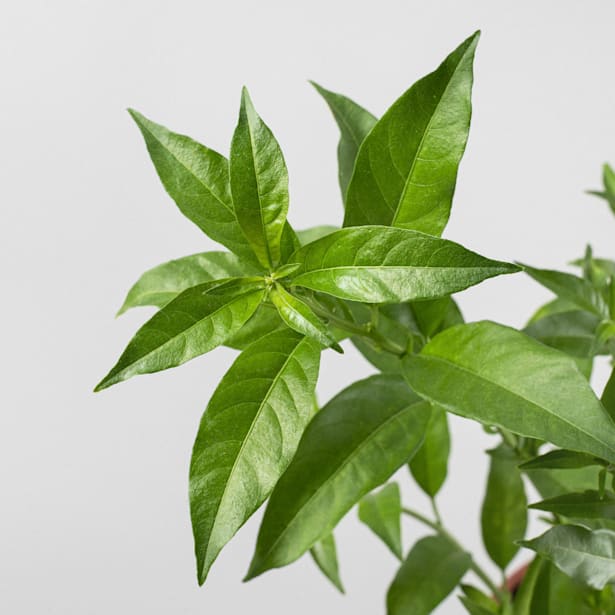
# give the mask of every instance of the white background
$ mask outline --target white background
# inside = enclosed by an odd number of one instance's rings
[[[0,439],[0,611],[14,615],[265,613],[378,615],[384,613],[384,593],[397,565],[385,548],[349,514],[337,533],[347,597],[339,597],[307,559],[242,585],[258,525],[255,517],[219,557],[204,589],[196,586],[187,501],[187,472],[193,437],[208,397],[234,353],[223,349],[172,371],[138,378],[97,395],[90,392],[146,316],[145,310],[112,319],[128,287],[144,269],[171,258],[212,248],[212,243],[180,215],[160,185],[137,130],[124,110],[128,105],[227,154],[243,83],[284,148],[291,177],[291,222],[298,228],[342,220],[334,159],[338,132],[323,102],[305,81],[309,78],[348,95],[379,114],[416,79],[435,68],[445,55],[477,28],[484,30],[477,54],[473,126],[446,235],[490,257],[556,267],[581,254],[588,239],[599,255],[609,255],[615,224],[604,204],[583,194],[583,189],[599,186],[601,162],[615,159],[615,81],[613,77],[615,3],[604,1],[481,2],[477,1],[388,2],[334,1],[275,2],[45,1],[11,0],[0,7],[0,159],[2,308]],[[473,424],[456,419],[451,471],[440,501],[447,523],[485,566],[490,566],[480,544],[478,515],[485,477],[483,450],[495,443]],[[549,295],[522,274],[488,282],[458,297],[468,319],[491,318],[517,326]],[[325,354],[320,385],[322,401],[372,369],[349,346],[345,357]],[[425,510],[426,501],[402,472],[406,502]],[[406,543],[425,533],[418,525],[404,525]],[[453,596],[438,613],[462,612]]]

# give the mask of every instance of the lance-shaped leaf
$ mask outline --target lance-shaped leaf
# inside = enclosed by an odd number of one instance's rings
[[[604,300],[600,294],[588,281],[568,273],[553,270],[537,269],[523,264],[523,269],[530,277],[553,292],[559,297],[573,303],[580,309],[589,311],[601,318],[608,318],[608,308]]]
[[[276,309],[270,304],[266,303],[261,303],[255,312],[245,324],[241,327],[239,331],[225,341],[225,345],[235,349],[242,350],[252,343],[273,331],[286,329],[286,326],[279,316]]]
[[[604,461],[593,456],[573,451],[558,449],[549,452],[528,461],[518,466],[523,470],[548,469],[575,469],[597,465],[606,465]]]
[[[170,261],[146,271],[130,289],[118,315],[122,314],[131,308],[139,306],[153,306],[162,307],[172,299],[185,290],[203,283],[227,278],[256,275],[260,271],[252,264],[243,262],[234,254],[226,252],[206,252],[192,255]]]
[[[300,264],[292,283],[344,299],[369,303],[398,303],[413,300],[430,299],[454,293],[494,276],[515,272],[519,270],[514,264],[491,260],[470,251],[456,243],[410,230],[380,226],[369,226],[341,229],[303,247],[289,259]]]
[[[526,497],[523,482],[517,466],[518,462],[516,457],[507,447],[503,445],[491,452],[490,466],[486,491],[481,513],[481,525],[483,541],[487,551],[493,562],[504,570],[516,554],[519,548],[514,542],[524,537],[527,524]]]
[[[441,234],[448,220],[460,161],[466,146],[471,116],[472,63],[479,35],[475,33],[449,55],[436,71],[421,79],[399,98],[377,123],[362,144],[357,157],[354,173],[348,187],[344,226],[381,224],[413,229],[436,235]]]
[[[554,513],[569,517],[581,519],[615,519],[615,495],[607,491],[602,494],[595,490],[589,490],[581,493],[569,493],[544,500],[530,505],[530,508]]]
[[[310,550],[310,554],[321,571],[343,595],[345,592],[339,573],[339,569],[335,539],[333,534],[331,533],[316,543]]]
[[[338,125],[340,132],[340,139],[337,152],[338,156],[338,166],[339,182],[344,202],[346,198],[347,188],[352,175],[359,147],[378,119],[371,113],[350,99],[340,94],[330,91],[312,81],[311,83],[327,103]]]
[[[472,562],[470,554],[462,550],[445,537],[439,536],[428,536],[418,541],[411,550],[398,572],[388,591],[387,598],[387,615],[429,615],[455,588],[469,568]]]
[[[180,365],[193,358],[206,353],[222,344],[240,329],[253,314],[264,297],[265,289],[254,283],[247,283],[240,280],[225,285],[224,291],[216,287],[216,282],[202,284],[186,290],[166,305],[139,329],[113,368],[94,390],[100,390],[139,374],[152,373]]]
[[[254,260],[254,256],[238,223],[233,206],[229,181],[229,165],[225,157],[186,136],[171,132],[164,127],[149,120],[135,110],[128,110],[141,131],[150,155],[159,176],[166,190],[184,215],[193,222],[211,238],[247,260]]]
[[[401,517],[402,511],[400,491],[397,483],[389,483],[379,491],[366,496],[359,502],[358,513],[359,519],[373,531],[389,548],[398,559],[402,560],[401,523]]]
[[[233,136],[230,159],[230,181],[235,211],[241,228],[262,265],[268,269],[279,264],[281,256],[280,246],[289,204],[287,168],[280,148],[271,131],[258,115],[255,110],[245,87],[242,92],[242,97],[238,124]]]
[[[343,351],[326,325],[311,309],[308,305],[296,297],[287,292],[280,284],[276,283],[270,290],[269,297],[271,301],[277,309],[282,320],[292,329],[315,340],[325,347],[331,346],[337,351],[342,353]]]
[[[464,596],[460,596],[460,600],[470,615],[494,615],[500,613],[500,605],[492,597],[488,596],[475,587],[465,584],[461,584],[460,588],[464,592]]]
[[[305,245],[323,237],[339,229],[337,227],[330,225],[321,225],[319,226],[313,227],[297,231],[296,234],[299,242],[301,246]]]
[[[531,549],[550,560],[563,572],[571,577],[596,589],[602,590],[606,584],[615,582],[615,532],[603,529],[592,531],[583,527],[574,525],[559,525],[550,529],[542,535],[534,539],[519,543],[525,547]]]
[[[528,321],[527,326],[528,326],[547,316],[578,310],[578,306],[574,303],[568,300],[557,297],[548,302],[537,309]]]
[[[255,552],[247,577],[252,578],[269,569],[286,565],[294,561],[332,530],[343,516],[365,495],[385,481],[410,458],[420,444],[430,415],[430,407],[410,391],[401,376],[379,375],[355,383],[333,398],[314,418],[308,426],[293,460],[271,495],[259,533]]]
[[[431,418],[427,428],[423,443],[410,462],[409,467],[413,477],[426,494],[434,498],[446,479],[450,449],[450,439],[447,414],[442,407],[434,406]]]
[[[605,163],[603,166],[603,175],[602,175],[604,190],[602,191],[588,191],[588,193],[606,200],[614,214],[615,212],[615,172],[609,164]]]
[[[587,453],[615,462],[615,425],[572,360],[562,353],[546,346],[511,328],[487,321],[451,327],[432,339],[419,354],[406,359],[404,373],[412,388],[422,396],[454,413],[488,424],[499,426],[521,435],[548,441],[563,448]]]
[[[538,579],[544,566],[547,562],[539,556],[535,557],[527,568],[523,576],[522,582],[515,595],[514,604],[514,615],[532,615],[532,605]]]
[[[606,384],[601,397],[601,401],[604,407],[614,421],[615,421],[615,367],[611,372],[609,379]]]
[[[203,583],[212,564],[223,547],[268,496],[294,454],[301,435],[313,413],[313,393],[318,373],[320,349],[316,343],[287,329],[267,335],[250,346],[237,358],[216,389],[204,414],[194,446],[190,471],[190,498],[199,583]]]

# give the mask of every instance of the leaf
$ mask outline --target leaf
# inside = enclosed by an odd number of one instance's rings
[[[529,565],[524,575],[520,586],[514,597],[514,615],[532,615],[531,608],[536,589],[537,580],[546,562],[537,555]]]
[[[400,376],[378,375],[355,383],[333,398],[313,419],[306,430],[293,461],[278,483],[268,503],[259,533],[255,553],[246,579],[250,579],[269,569],[286,565],[294,561],[332,530],[343,516],[365,495],[384,482],[411,457],[421,443],[431,409],[409,390]]]
[[[551,512],[568,517],[583,519],[615,519],[615,495],[609,492],[602,494],[595,490],[589,490],[581,493],[569,493],[532,504],[528,508]]]
[[[596,397],[587,381],[568,357],[559,351],[545,346],[514,329],[488,321],[450,327],[432,339],[419,354],[405,359],[405,376],[413,389],[424,398],[456,414],[506,429],[523,436],[549,441],[557,446],[615,461],[615,425]]]
[[[172,299],[185,290],[203,283],[228,278],[259,274],[258,269],[251,264],[242,262],[236,255],[228,252],[206,252],[192,255],[170,261],[146,271],[130,289],[124,302],[117,315],[121,315],[129,309],[138,306],[153,306],[162,307]]]
[[[604,465],[603,461],[590,455],[573,451],[560,449],[550,451],[526,462],[518,467],[523,470],[544,469],[574,469],[597,465]]]
[[[184,215],[193,222],[212,239],[222,244],[239,256],[250,261],[254,261],[254,256],[237,221],[230,192],[228,162],[225,157],[186,136],[174,133],[162,126],[153,122],[134,110],[128,110],[143,135],[148,150],[157,172],[166,190]]]
[[[318,541],[310,550],[310,554],[321,571],[333,584],[342,594],[346,593],[340,578],[336,546],[333,534],[331,534]]]
[[[477,31],[447,57],[437,70],[420,80],[398,99],[377,123],[362,144],[356,160],[354,173],[348,187],[344,226],[374,224],[396,226],[440,236],[448,220],[456,181],[458,167],[466,146],[471,116],[472,63],[479,35]]]
[[[528,326],[545,317],[554,314],[558,314],[578,310],[578,308],[576,304],[568,300],[557,297],[538,308],[536,311],[531,317],[528,322]]]
[[[270,290],[269,297],[272,302],[277,309],[282,320],[292,329],[315,340],[324,347],[331,347],[338,352],[343,353],[342,349],[336,341],[324,322],[320,320],[307,304],[287,292],[281,285],[276,283]]]
[[[434,405],[423,443],[417,452],[409,463],[409,467],[413,477],[426,494],[433,498],[438,493],[446,478],[450,446],[450,438],[446,411],[440,407]]]
[[[298,231],[297,232],[297,236],[301,246],[305,245],[323,237],[339,229],[337,227],[329,225],[322,225]]]
[[[606,200],[610,208],[615,214],[615,172],[606,162],[603,166],[603,173],[602,180],[603,178],[604,191],[588,191],[588,193]]]
[[[601,401],[604,407],[611,418],[615,421],[615,368],[613,368],[610,375],[609,379],[606,384],[601,397]]]
[[[310,340],[287,329],[269,334],[248,347],[235,361],[216,389],[203,416],[194,446],[190,470],[190,498],[199,584],[203,583],[212,564],[223,547],[268,496],[293,456],[302,433],[313,414],[313,394],[319,367],[320,348]]]
[[[441,536],[428,536],[418,541],[411,550],[398,572],[388,591],[387,598],[387,615],[429,615],[453,590],[460,581],[471,565],[471,555]]]
[[[602,468],[595,466],[587,466],[587,467],[575,469],[536,469],[524,470],[526,474],[543,498],[549,498],[575,491],[581,491],[594,488],[598,484],[599,474]]]
[[[398,303],[412,300],[436,298],[459,291],[496,275],[516,272],[518,268],[511,264],[487,259],[466,249],[458,244],[411,230],[377,226],[341,229],[303,247],[291,257],[291,261],[302,263],[292,283],[344,299],[369,303]]]
[[[490,465],[485,496],[481,512],[481,525],[483,542],[491,559],[500,569],[504,570],[512,560],[519,548],[514,542],[524,537],[527,525],[526,498],[523,482],[517,466],[518,462],[516,456],[504,444],[491,452]]]
[[[465,608],[467,612],[471,615],[492,615],[498,611],[489,610],[481,605],[468,598],[465,596],[460,596],[459,599]]]
[[[600,321],[595,315],[581,310],[577,310],[548,315],[529,325],[524,329],[524,333],[547,345],[577,357],[588,358],[596,354],[599,349],[595,333]]]
[[[346,199],[347,188],[352,175],[359,147],[378,119],[371,113],[350,99],[340,94],[327,90],[313,81],[311,83],[326,102],[334,116],[340,130],[340,140],[338,146],[338,161],[339,183],[344,203]]]
[[[533,550],[552,561],[560,570],[571,577],[596,589],[602,590],[606,584],[615,582],[615,532],[603,529],[592,531],[580,526],[570,525],[557,525],[535,539],[520,542],[522,546]]]
[[[568,273],[558,271],[532,268],[526,265],[522,265],[524,272],[526,273],[536,281],[553,292],[559,297],[575,304],[578,308],[589,311],[601,318],[608,318],[608,309],[601,295],[590,283],[583,279]]]
[[[389,548],[398,559],[402,560],[401,523],[401,517],[402,511],[400,491],[397,483],[389,483],[378,492],[367,495],[359,502],[358,513],[359,519],[373,531]]]
[[[281,250],[280,246],[289,204],[288,185],[288,174],[281,150],[271,131],[256,113],[246,89],[243,88],[239,121],[232,139],[230,161],[230,182],[235,210],[239,224],[262,266],[271,269],[279,264],[281,257]]]
[[[286,325],[280,318],[275,308],[271,304],[261,303],[250,318],[239,330],[225,341],[225,345],[235,349],[242,350],[252,343],[266,335],[274,331],[286,329]]]
[[[166,305],[139,329],[113,368],[94,389],[98,391],[136,375],[150,373],[178,366],[223,344],[243,326],[253,314],[264,297],[265,290],[254,283],[248,284],[238,280],[224,292],[216,292],[215,283],[205,283],[186,290]]]
[[[441,327],[450,309],[453,300],[450,297],[446,296],[441,298],[427,301],[417,301],[412,304],[412,309],[419,328],[426,338],[432,337]]]
[[[466,598],[470,600],[472,604],[481,608],[488,613],[498,613],[499,609],[499,605],[492,597],[488,596],[478,589],[477,588],[467,584],[463,584],[460,586]]]

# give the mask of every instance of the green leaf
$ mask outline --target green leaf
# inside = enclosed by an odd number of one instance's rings
[[[338,147],[338,161],[339,183],[344,203],[346,199],[347,188],[352,175],[359,147],[378,119],[371,113],[350,99],[340,94],[332,92],[315,83],[311,82],[320,95],[324,98],[334,116],[340,130],[340,139]]]
[[[253,314],[264,297],[266,291],[258,285],[237,280],[230,286],[226,286],[224,291],[216,292],[216,283],[205,283],[186,290],[166,305],[139,329],[115,365],[94,390],[98,391],[136,375],[155,372],[178,366],[223,344],[243,326]]]
[[[331,347],[338,352],[343,353],[342,349],[337,342],[325,323],[318,318],[307,304],[296,297],[287,292],[281,285],[276,283],[269,291],[269,298],[277,309],[282,320],[292,329],[315,340],[325,347]]]
[[[606,200],[614,214],[615,212],[615,171],[611,168],[609,164],[605,163],[603,166],[603,173],[602,180],[603,178],[604,191],[588,191],[588,193]]]
[[[423,443],[410,462],[409,467],[413,477],[426,494],[434,498],[446,479],[450,449],[450,438],[446,411],[440,407],[434,405]]]
[[[331,533],[316,543],[310,550],[310,554],[320,570],[333,584],[343,595],[345,592],[339,573],[339,568],[337,556],[337,551],[334,537]]]
[[[247,260],[254,261],[254,256],[238,223],[233,206],[229,184],[229,168],[227,158],[186,136],[174,133],[164,127],[149,120],[131,108],[129,112],[137,124],[145,140],[147,148],[163,185],[182,213],[211,238],[225,246],[233,252]]]
[[[291,460],[304,429],[313,414],[313,394],[318,372],[320,352],[319,345],[287,329],[269,334],[248,347],[235,361],[216,389],[203,416],[194,446],[190,470],[190,498],[199,584],[203,583],[212,564],[224,546],[267,497]]]
[[[281,242],[289,204],[288,185],[288,174],[281,150],[271,131],[256,113],[246,89],[243,88],[239,120],[232,140],[230,160],[230,182],[236,215],[240,225],[259,261],[265,268],[273,268],[279,264],[281,257]]]
[[[588,467],[573,469],[534,469],[524,470],[526,474],[543,498],[549,498],[576,491],[581,491],[594,488],[598,483],[599,474],[602,468],[597,466],[586,466]]]
[[[442,536],[428,536],[418,541],[411,550],[398,572],[388,591],[387,598],[387,615],[429,615],[454,589],[468,570],[472,562],[470,554],[464,551]]]
[[[254,313],[246,323],[234,334],[225,341],[225,345],[235,349],[242,350],[252,343],[273,331],[285,329],[287,328],[285,324],[279,316],[276,309],[270,304],[266,303],[261,303]]]
[[[604,465],[603,461],[590,455],[573,451],[557,449],[539,456],[520,465],[519,468],[523,470],[546,469],[574,469],[597,465]]]
[[[615,582],[615,532],[603,529],[592,531],[580,526],[570,525],[559,525],[550,529],[542,535],[534,539],[519,543],[525,547],[531,549],[550,560],[563,572],[571,577],[596,589],[602,590],[606,584]]]
[[[518,271],[517,267],[508,263],[490,260],[466,249],[458,244],[411,230],[378,226],[343,228],[303,247],[291,257],[291,261],[302,263],[292,283],[344,299],[369,303],[398,303],[411,300],[436,298],[459,291],[494,276]]]
[[[460,586],[466,597],[474,605],[479,607],[485,611],[482,612],[493,613],[498,613],[499,609],[498,603],[491,597],[485,594],[477,588],[467,584],[463,584]]]
[[[511,328],[487,321],[451,327],[432,339],[419,354],[405,359],[405,376],[413,389],[429,401],[443,406],[449,411],[484,423],[501,427],[523,436],[549,441],[559,447],[590,454],[615,462],[615,425],[572,360],[562,353],[546,346]]]
[[[472,63],[479,36],[477,31],[447,57],[437,70],[420,80],[398,99],[377,123],[361,145],[355,165],[355,170],[348,187],[344,227],[371,224],[388,225],[416,230],[440,236],[448,220],[456,181],[458,167],[466,146],[471,116]]]
[[[614,367],[601,396],[601,402],[611,418],[615,421],[615,369]]]
[[[338,227],[327,225],[322,225],[298,231],[296,233],[301,246],[305,245],[323,237],[337,230],[339,230]]]
[[[400,491],[397,483],[389,483],[379,491],[365,496],[359,503],[358,512],[359,519],[373,531],[389,548],[398,559],[402,560],[401,523],[401,517],[402,511]]]
[[[235,254],[224,252],[208,252],[191,255],[164,263],[145,272],[132,287],[117,315],[121,315],[129,309],[138,306],[153,306],[162,307],[172,299],[188,288],[204,283],[227,278],[254,275],[259,273],[258,269],[251,264],[242,262]]]
[[[535,593],[538,578],[546,562],[537,555],[529,565],[524,575],[520,586],[514,597],[514,615],[532,615],[532,604]]]
[[[587,281],[583,279],[568,273],[558,271],[532,268],[526,265],[522,265],[524,272],[526,273],[536,281],[553,292],[559,297],[573,303],[580,309],[589,311],[601,318],[608,318],[608,308],[599,292]]]
[[[568,300],[557,297],[538,308],[528,321],[528,326],[545,317],[554,314],[558,314],[578,310],[578,308],[576,304]]]
[[[475,602],[469,598],[465,596],[460,596],[459,599],[465,608],[469,615],[492,615],[498,611],[489,610],[483,606]]]
[[[490,465],[485,496],[481,513],[481,525],[483,541],[491,559],[500,569],[504,570],[512,560],[519,548],[514,541],[524,538],[527,525],[526,498],[523,482],[517,466],[517,458],[508,447],[502,445],[490,453]]]
[[[602,494],[595,490],[589,490],[581,493],[569,493],[532,504],[528,508],[556,513],[568,517],[583,519],[615,519],[615,495],[609,492]]]
[[[246,579],[252,578],[269,569],[286,565],[294,561],[332,530],[342,517],[365,495],[384,482],[400,467],[408,461],[421,443],[430,414],[430,407],[409,390],[400,376],[378,375],[355,383],[333,398],[313,419],[306,430],[293,461],[278,483],[269,501],[259,533],[255,553]]]

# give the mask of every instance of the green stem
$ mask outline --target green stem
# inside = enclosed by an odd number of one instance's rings
[[[436,531],[440,535],[447,539],[458,548],[465,551],[463,547],[455,537],[440,523],[431,520],[417,511],[407,508],[402,508],[403,513],[417,520]],[[497,599],[501,602],[505,599],[505,592],[494,583],[489,576],[472,558],[472,562],[470,568],[486,585]]]

